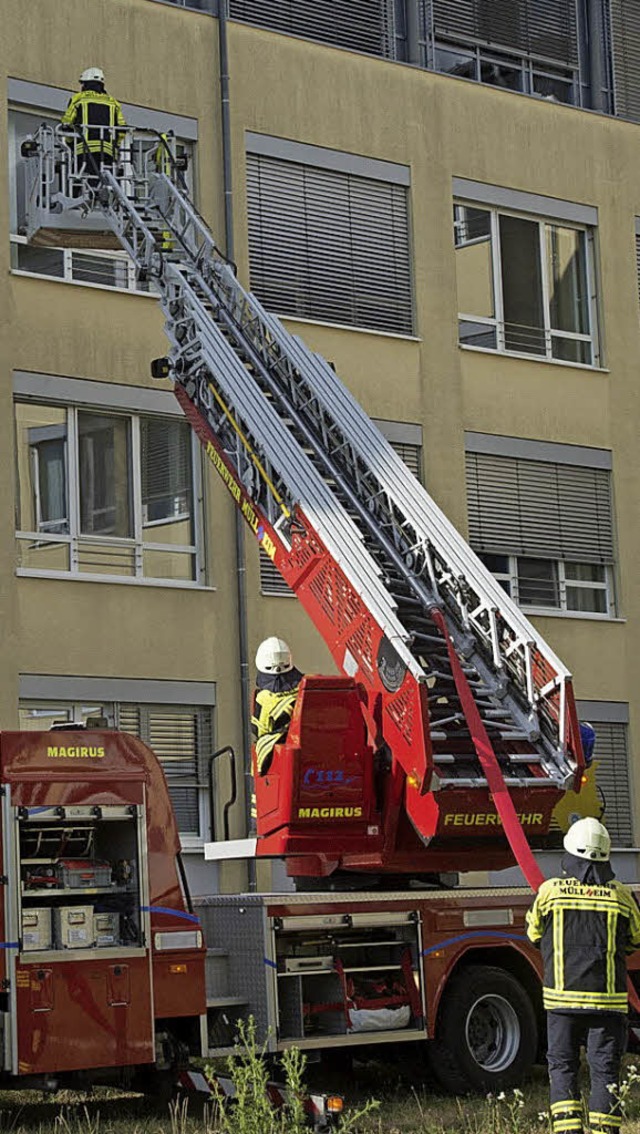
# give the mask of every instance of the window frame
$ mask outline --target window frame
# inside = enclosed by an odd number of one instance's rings
[[[181,413],[163,414],[146,408],[126,406],[106,406],[102,408],[42,397],[25,397],[16,392],[13,405],[28,404],[63,409],[66,415],[65,473],[66,477],[68,532],[38,531],[16,528],[15,533],[16,544],[26,541],[43,544],[66,544],[69,549],[69,570],[59,570],[20,566],[16,568],[16,576],[54,578],[144,586],[163,586],[181,589],[201,589],[206,587],[206,573],[203,496],[204,482],[201,450],[193,432],[189,430],[191,461],[191,481],[193,542],[188,545],[171,545],[145,540],[143,535],[148,525],[143,521],[141,418],[153,416],[168,421],[185,421]],[[82,532],[80,509],[79,415],[83,413],[101,414],[108,418],[119,417],[128,420],[132,535],[126,537]],[[81,570],[80,558],[83,544],[130,550],[133,557],[134,575],[122,575]],[[172,551],[192,555],[194,577],[189,580],[147,576],[143,574],[145,552]],[[15,490],[21,491],[18,481]]]
[[[431,48],[433,72],[449,77],[463,79],[483,85],[547,101],[547,96],[535,90],[535,79],[548,78],[567,83],[571,93],[571,100],[552,99],[556,105],[581,107],[582,93],[579,65],[564,64],[560,61],[541,56],[535,56],[517,48],[481,42],[453,35],[449,38],[435,35]],[[481,68],[483,62],[495,64],[521,72],[522,88],[501,87],[496,84],[483,82]],[[439,69],[436,65],[436,56],[439,51],[469,55],[475,70],[475,76],[460,75]]]
[[[458,311],[458,346],[464,349],[548,362],[559,365],[591,369],[602,369],[599,323],[600,315],[598,300],[596,226],[497,205],[456,195],[454,199],[454,258],[457,247],[464,247],[483,242],[487,237],[478,237],[458,245],[457,234],[464,224],[462,210],[470,208],[487,212],[490,218],[491,282],[494,311],[494,317],[480,316]],[[511,349],[506,344],[506,328],[504,316],[504,297],[502,275],[502,253],[500,235],[500,216],[506,216],[537,224],[540,275],[544,325],[538,329],[544,337],[545,353]],[[547,236],[549,229],[555,227],[566,228],[583,234],[586,278],[586,310],[590,329],[588,334],[558,330],[552,326],[548,274],[550,265],[547,250]],[[586,343],[590,349],[590,362],[569,361],[554,356],[553,347],[556,340]],[[493,328],[497,346],[483,346],[464,342],[460,338],[460,325],[466,323]]]
[[[589,564],[589,566],[600,566],[604,574],[604,582],[588,582],[567,577],[567,567],[578,564],[579,560],[568,560],[536,556],[518,556],[502,552],[502,557],[507,560],[507,571],[492,571],[485,558],[501,555],[496,552],[487,553],[475,552],[499,583],[507,582],[509,586],[508,593],[513,600],[525,612],[539,616],[582,618],[603,621],[610,621],[617,618],[615,595],[615,577],[613,564]],[[533,603],[521,603],[518,560],[527,558],[539,559],[541,562],[553,564],[556,569],[559,604],[547,606]],[[567,587],[581,589],[603,591],[605,596],[606,611],[582,611],[567,606]]]
[[[405,339],[417,339],[417,321],[410,167],[401,164],[247,131],[245,137],[245,158],[249,267],[253,290],[271,310],[288,320]],[[367,182],[372,186],[383,186],[387,194],[386,207],[387,236],[393,257],[388,277],[371,292],[361,289],[362,251],[366,252],[367,268],[374,279],[373,265],[380,257],[379,240],[375,249],[359,224],[363,215],[361,194]],[[290,217],[282,212],[288,190],[305,189],[297,198],[302,223],[288,253],[292,281],[300,268],[304,278],[291,284],[286,298],[274,293],[281,276],[265,268],[273,259],[264,253],[275,236],[280,246],[284,242],[278,226]],[[329,192],[343,197],[344,213],[340,215],[348,237],[340,247],[349,251],[341,275],[335,271],[333,248],[322,265],[313,254],[314,247],[322,238],[324,217],[313,210],[320,201],[325,206]],[[344,299],[327,302],[327,294],[338,293],[343,287]],[[368,307],[373,293],[376,297],[375,319]],[[327,277],[321,273],[332,274],[331,289],[327,290]],[[369,211],[379,205],[369,197]],[[402,217],[402,226],[398,226],[397,209]],[[318,296],[323,298],[319,309],[315,306]],[[401,231],[401,240],[389,234]],[[278,195],[270,196],[275,185]]]

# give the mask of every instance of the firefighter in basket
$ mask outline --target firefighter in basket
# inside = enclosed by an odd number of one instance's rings
[[[257,676],[252,719],[252,727],[256,756],[256,771],[258,776],[265,776],[271,765],[275,746],[286,738],[296,701],[299,685],[303,675],[293,664],[291,650],[285,641],[276,637],[269,637],[260,644],[256,654]]]
[[[78,172],[91,172],[90,184],[97,185],[102,167],[114,166],[118,153],[118,148],[127,128],[120,103],[106,92],[104,71],[98,67],[90,67],[80,75],[81,90],[72,96],[61,119],[61,124],[70,130],[69,142],[78,158]]]

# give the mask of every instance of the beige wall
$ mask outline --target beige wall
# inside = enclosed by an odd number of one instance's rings
[[[621,623],[553,617],[540,621],[544,634],[573,669],[579,697],[630,701],[633,737],[637,733],[638,621],[640,617],[637,428],[640,407],[638,307],[633,244],[634,214],[640,212],[640,146],[634,125],[231,23],[229,30],[236,256],[243,281],[248,281],[244,132],[250,130],[409,165],[410,169],[416,316],[415,340],[296,322],[290,326],[331,360],[373,416],[423,424],[426,483],[439,503],[463,530],[466,524],[463,429],[612,448],[620,553]],[[151,299],[8,275],[7,193],[0,193],[0,491],[0,619],[4,647],[0,659],[0,724],[15,725],[18,672],[216,680],[218,692],[217,740],[240,742],[233,528],[231,505],[223,488],[207,473],[208,544],[214,590],[201,592],[14,577],[11,371],[19,369],[131,384],[148,384],[148,361],[165,350],[161,314]],[[457,307],[451,207],[454,175],[597,206],[606,371],[594,371],[461,350],[457,344]],[[217,235],[222,235],[223,210],[216,21],[204,15],[142,0],[29,0],[29,21],[19,0],[4,0],[0,58],[0,164],[6,170],[6,76],[72,88],[80,68],[95,63],[106,69],[109,89],[124,101],[198,118],[198,204]],[[247,535],[251,651],[265,634],[277,632],[290,639],[303,670],[328,669],[328,652],[292,599],[259,599],[256,549]]]

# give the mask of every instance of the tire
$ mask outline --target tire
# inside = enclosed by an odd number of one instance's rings
[[[444,1089],[455,1094],[499,1091],[519,1084],[530,1070],[535,1060],[538,1047],[538,1026],[535,1011],[527,992],[515,977],[501,968],[485,966],[469,966],[453,977],[443,997],[438,1015],[435,1040],[430,1044],[429,1060],[433,1074]]]

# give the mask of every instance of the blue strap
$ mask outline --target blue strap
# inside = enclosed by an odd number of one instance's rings
[[[498,938],[502,940],[529,941],[525,935],[517,934],[509,934],[496,930],[480,930],[463,934],[446,940],[423,950],[422,955],[425,956],[454,944],[464,941],[473,939],[491,937]]]
[[[0,949],[19,949],[21,943],[17,942],[0,942]]]
[[[200,925],[200,919],[195,915],[182,911],[166,907],[151,905],[153,906],[140,906],[142,912],[171,915],[197,925]]]
[[[277,969],[277,963],[270,959],[271,958],[264,957],[263,960],[265,965],[274,969]]]

